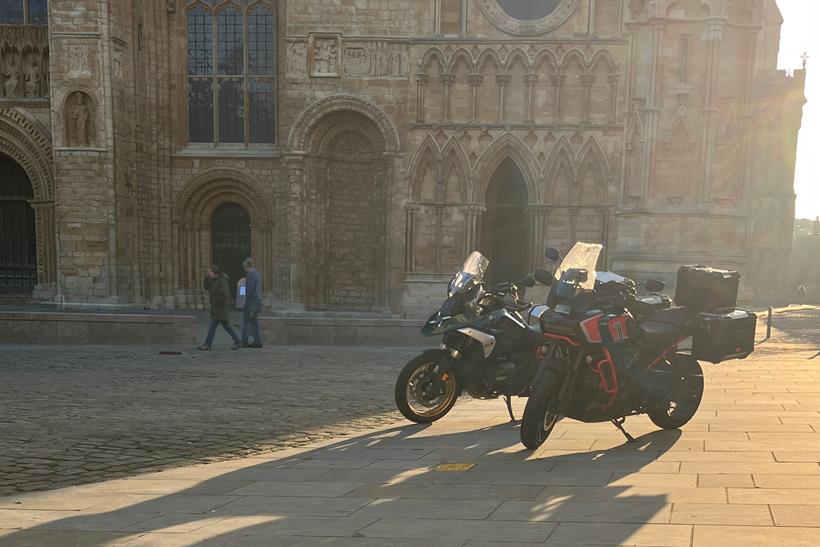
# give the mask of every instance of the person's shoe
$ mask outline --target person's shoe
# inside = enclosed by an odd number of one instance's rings
[[[233,350],[238,350],[243,346],[239,343],[234,343],[231,347],[230,349]]]
[[[262,348],[263,346],[261,343],[257,342],[248,345],[248,347],[253,348]]]
[[[197,349],[201,351],[211,351],[211,346],[202,344],[204,345],[199,346]]]

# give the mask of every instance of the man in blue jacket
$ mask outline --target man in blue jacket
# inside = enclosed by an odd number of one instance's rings
[[[263,347],[262,342],[261,334],[258,322],[258,318],[262,307],[262,281],[260,273],[254,268],[254,262],[252,258],[248,258],[243,261],[243,267],[246,273],[246,298],[243,315],[243,321],[241,333],[241,343],[243,347],[259,348]],[[249,343],[249,338],[253,338],[253,343]]]

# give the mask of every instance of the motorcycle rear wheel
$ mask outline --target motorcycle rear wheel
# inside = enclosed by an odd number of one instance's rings
[[[461,390],[459,379],[455,373],[440,370],[440,364],[435,354],[422,354],[409,361],[399,374],[395,387],[395,399],[397,407],[404,417],[415,423],[431,423],[445,416],[453,407]]]
[[[531,393],[526,404],[521,423],[520,434],[521,441],[527,449],[533,450],[541,446],[549,436],[558,420],[557,409],[553,408],[556,396],[561,384],[559,375],[555,370],[547,368],[536,379]]]
[[[693,418],[699,407],[702,398],[704,386],[703,373],[699,362],[689,355],[676,354],[668,364],[671,371],[682,374],[680,378],[674,381],[669,392],[662,400],[660,404],[655,405],[647,411],[650,420],[657,426],[663,429],[680,429]]]

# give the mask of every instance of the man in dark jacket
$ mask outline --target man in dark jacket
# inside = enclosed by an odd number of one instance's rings
[[[244,308],[242,329],[241,330],[241,338],[242,346],[257,348],[262,348],[262,343],[261,334],[258,322],[258,317],[261,311],[262,305],[262,281],[260,273],[254,268],[254,262],[252,258],[248,258],[243,261],[243,267],[246,272],[246,299]],[[255,341],[249,345],[249,337]]]
[[[204,351],[210,351],[217,327],[221,325],[234,341],[234,345],[230,349],[235,350],[240,348],[240,339],[229,323],[229,286],[227,278],[218,266],[214,265],[209,268],[204,284],[205,289],[209,291],[210,303],[210,315],[211,321],[206,339],[203,345],[199,346],[198,349]]]

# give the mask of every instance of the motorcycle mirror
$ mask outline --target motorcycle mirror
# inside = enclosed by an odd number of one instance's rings
[[[662,291],[665,287],[665,283],[663,281],[655,280],[647,280],[646,287],[647,291],[652,292],[658,292]]]
[[[536,283],[536,281],[533,277],[529,276],[523,278],[516,283],[517,286],[522,287],[534,287]]]
[[[553,281],[553,276],[547,271],[539,269],[535,271],[534,277],[537,282],[543,285],[550,286]]]
[[[557,249],[553,248],[547,248],[545,254],[546,258],[552,261],[553,261],[557,262],[561,260],[560,256],[560,252]]]
[[[585,269],[579,269],[578,272],[578,281],[579,283],[583,283],[587,281],[588,279],[588,271]]]

